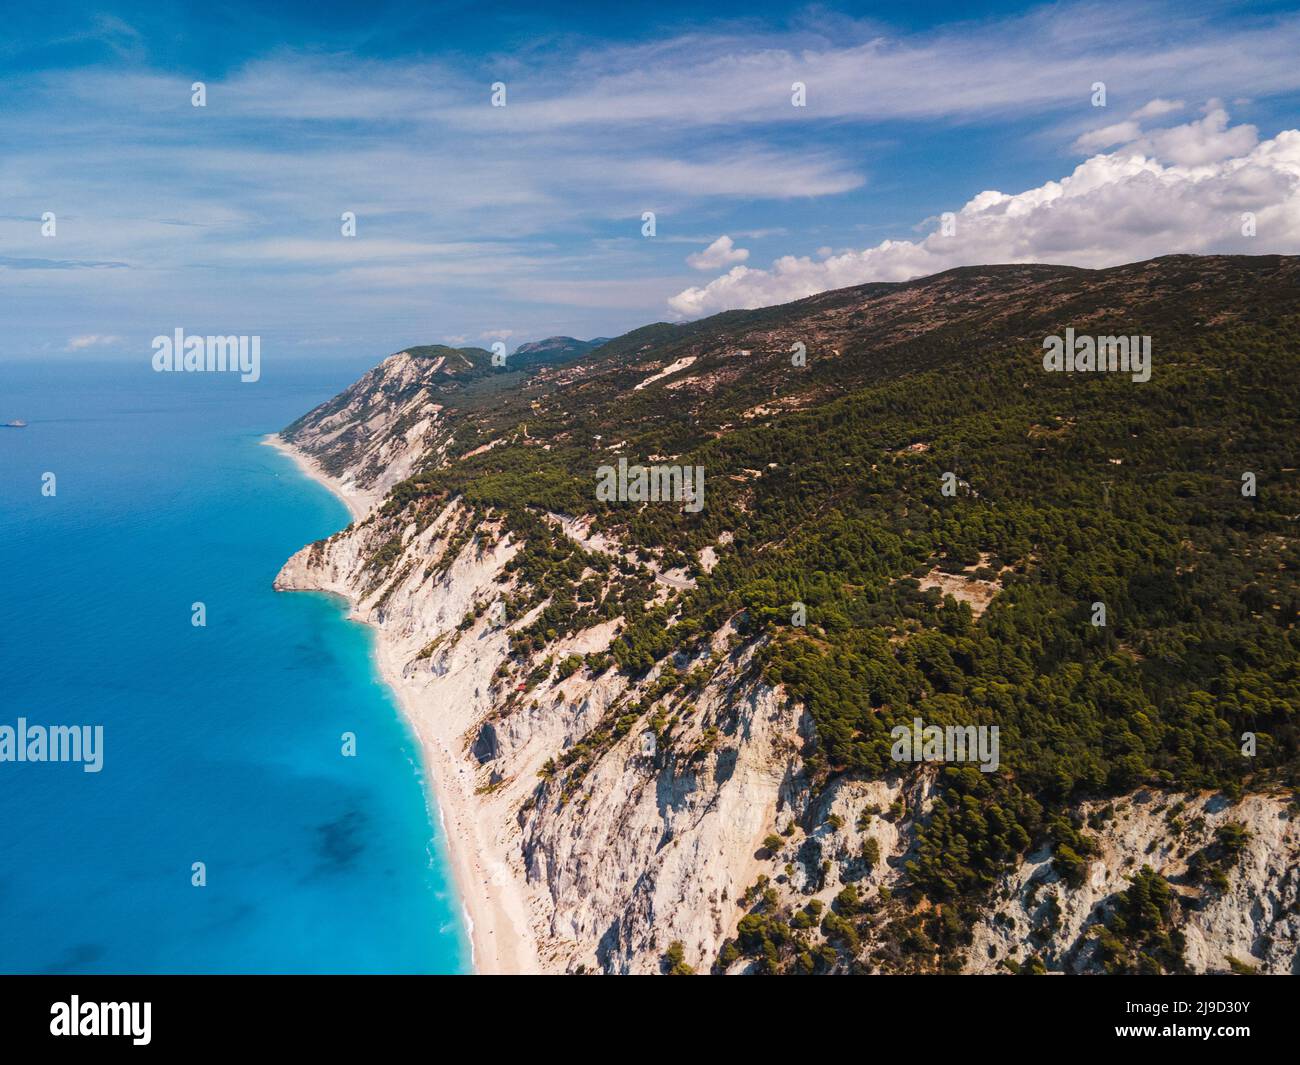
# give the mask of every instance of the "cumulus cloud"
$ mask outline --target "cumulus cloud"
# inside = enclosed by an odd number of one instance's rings
[[[703,251],[687,255],[686,262],[695,269],[711,270],[746,261],[749,255],[748,249],[735,247],[730,236],[724,235],[716,239]]]
[[[1128,151],[1139,151],[1180,166],[1195,167],[1246,154],[1258,144],[1258,130],[1253,124],[1230,127],[1227,111],[1214,100],[1207,108],[1205,116],[1201,120],[1151,133],[1138,139],[1128,146]]]
[[[831,289],[876,281],[901,281],[964,265],[1013,262],[1046,262],[1097,268],[1173,253],[1233,253],[1300,252],[1300,130],[1286,130],[1261,143],[1253,125],[1230,126],[1225,109],[1212,100],[1203,118],[1182,125],[1143,133],[1135,128],[1121,148],[1086,159],[1068,176],[1016,194],[982,191],[955,213],[955,228],[947,235],[942,224],[920,241],[894,240],[816,260],[806,256],[783,256],[767,270],[738,265],[709,283],[681,291],[667,302],[677,317],[690,318],[734,308],[753,308],[791,301]],[[1243,213],[1255,214],[1257,237],[1243,236]]]

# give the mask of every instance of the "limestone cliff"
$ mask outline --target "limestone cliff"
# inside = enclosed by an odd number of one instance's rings
[[[610,730],[610,714],[654,687],[659,669],[634,683],[611,669],[597,673],[585,666],[562,678],[549,664],[536,684],[524,681],[537,664],[602,653],[621,624],[616,620],[550,644],[523,665],[511,665],[509,634],[534,618],[536,609],[508,624],[499,624],[491,607],[515,587],[506,566],[520,546],[489,520],[473,526],[466,506],[453,501],[422,529],[412,523],[398,530],[380,514],[292,556],[275,587],[329,591],[351,599],[357,619],[377,626],[382,652],[424,743],[451,759],[461,797],[468,804],[498,887],[507,879],[521,898],[541,969],[556,971],[659,972],[669,944],[681,943],[686,962],[700,971],[713,966],[753,898],[745,893],[762,879],[793,910],[818,899],[829,909],[846,884],[858,885],[864,904],[899,886],[914,839],[914,820],[925,815],[934,777],[872,781],[837,779],[815,794],[802,771],[801,753],[814,741],[809,722],[781,691],[763,684],[754,665],[755,649],[724,629],[712,638],[711,673],[665,744],[643,721]],[[1004,972],[1004,961],[1040,957],[1050,971],[1096,971],[1087,931],[1112,907],[1129,874],[1147,864],[1178,883],[1194,850],[1210,841],[1215,825],[1231,820],[1246,824],[1250,839],[1224,890],[1178,887],[1190,970],[1225,971],[1235,962],[1273,973],[1294,972],[1300,933],[1300,829],[1282,799],[1253,794],[1236,805],[1214,795],[1177,796],[1143,791],[1114,802],[1083,885],[1072,889],[1054,869],[1047,850],[1031,854],[1000,882],[987,916],[974,929],[966,971]],[[577,789],[549,769],[584,749],[588,766]],[[376,581],[372,558],[397,533],[403,546]],[[880,859],[869,869],[860,858],[863,837],[877,840]],[[742,973],[754,967],[743,959],[723,968]],[[779,849],[764,846],[773,833],[784,833]],[[701,662],[677,660],[681,672]]]
[[[972,267],[898,284],[873,284],[682,325],[653,324],[610,341],[541,344],[511,365],[478,348],[409,347],[281,434],[354,506],[354,524],[289,559],[275,585],[340,593],[378,633],[377,656],[422,741],[483,971],[975,972],[1296,971],[1300,936],[1295,721],[1300,699],[1300,484],[1294,455],[1300,258],[1181,256],[1098,271],[1035,265]],[[1044,372],[1042,340],[1072,321],[1103,335],[1156,332],[1161,373],[1142,385]],[[1002,727],[1001,770],[899,764],[887,741],[897,722],[925,718]],[[601,498],[598,471],[641,462],[707,471],[703,510],[655,497]]]
[[[643,725],[614,730],[593,747],[590,766],[578,788],[547,773],[547,767],[589,744],[615,707],[653,686],[658,670],[634,684],[613,670],[580,669],[561,680],[554,670],[521,695],[530,667],[510,668],[508,631],[530,621],[531,613],[510,626],[497,625],[490,608],[512,585],[504,569],[518,547],[489,523],[475,528],[467,542],[458,538],[469,515],[461,504],[451,504],[425,529],[405,528],[401,554],[390,562],[391,581],[375,581],[368,561],[393,533],[381,517],[298,552],[277,577],[276,588],[334,592],[352,600],[356,619],[373,623],[424,744],[451,755],[477,823],[491,826],[490,848],[523,895],[544,969],[655,972],[670,942],[682,941],[692,962],[707,967],[739,917],[740,896],[759,874],[761,841],[782,814],[805,801],[798,787],[798,751],[803,742],[798,711],[756,677],[752,647],[726,652],[726,634],[717,635],[717,665],[667,746]],[[552,644],[537,659],[603,652],[619,626],[617,620]]]

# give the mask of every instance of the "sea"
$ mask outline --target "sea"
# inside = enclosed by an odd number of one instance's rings
[[[369,366],[358,361],[264,363],[261,381],[243,384],[235,373],[153,373],[147,357],[79,363],[64,359],[0,361],[0,422],[23,419],[26,428],[0,428],[0,730],[57,726],[103,727],[99,771],[74,762],[0,761],[0,973],[451,973],[469,971],[469,947],[434,802],[422,776],[417,742],[373,664],[371,631],[347,619],[346,603],[322,594],[273,592],[272,579],[293,551],[348,525],[346,507],[261,440],[345,387]]]

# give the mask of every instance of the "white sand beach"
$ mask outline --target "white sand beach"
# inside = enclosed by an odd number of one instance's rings
[[[454,714],[439,712],[441,708],[427,704],[402,676],[403,665],[382,628],[376,627],[375,653],[379,670],[420,740],[428,793],[436,804],[434,811],[441,823],[455,883],[466,919],[476,973],[489,975],[539,973],[538,948],[523,893],[505,858],[494,841],[495,835],[474,797],[474,777],[457,751],[461,745]],[[379,500],[371,493],[344,484],[321,469],[315,460],[274,434],[262,440],[291,458],[305,475],[325,486],[347,504],[355,522],[361,520]]]
[[[346,483],[326,472],[316,459],[290,444],[277,434],[270,434],[262,439],[261,444],[274,448],[291,459],[305,475],[325,486],[346,505],[354,521],[358,521],[368,513],[378,501],[375,494],[352,484]]]

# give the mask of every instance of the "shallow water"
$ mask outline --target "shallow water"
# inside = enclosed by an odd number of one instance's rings
[[[370,631],[345,619],[345,607],[329,596],[271,591],[274,575],[293,550],[348,524],[345,507],[259,440],[343,388],[365,365],[268,367],[255,385],[219,374],[154,374],[145,359],[133,364],[0,364],[0,421],[25,418],[25,429],[0,429],[0,723],[103,725],[103,771],[87,774],[79,764],[0,762],[0,972],[448,972],[468,969],[468,950],[451,881],[421,778],[417,745],[372,664]],[[207,627],[191,624],[195,602],[206,604]],[[192,886],[194,862],[205,863],[206,887]],[[341,755],[346,732],[356,734],[356,757]],[[40,492],[47,471],[57,476],[55,497]]]

